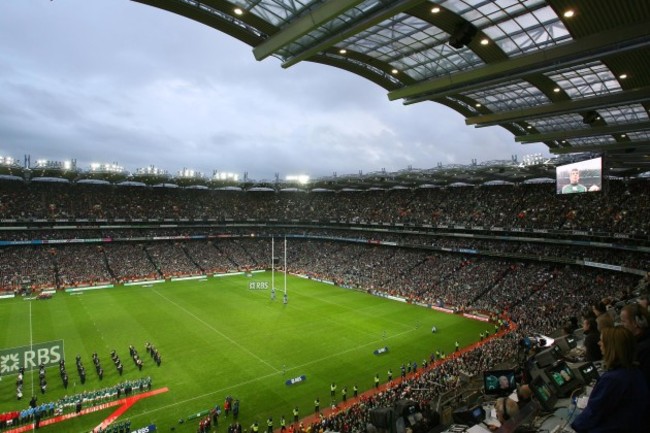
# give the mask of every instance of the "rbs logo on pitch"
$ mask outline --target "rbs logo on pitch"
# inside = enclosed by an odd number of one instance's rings
[[[267,290],[269,287],[269,283],[265,281],[251,281],[253,282],[249,282],[249,290]]]
[[[40,343],[29,346],[24,346],[0,350],[0,375],[15,374],[22,366],[28,371],[37,369],[40,364],[47,366],[57,365],[63,357],[63,340],[59,340],[51,342]]]

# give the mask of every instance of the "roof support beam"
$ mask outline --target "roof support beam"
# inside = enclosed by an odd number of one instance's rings
[[[306,14],[284,28],[279,32],[275,34],[253,49],[253,53],[256,59],[260,61],[306,34],[349,10],[362,2],[364,0],[332,0],[324,3],[321,7]]]
[[[642,103],[650,101],[650,87],[649,87],[618,92],[616,93],[574,100],[557,102],[524,109],[494,113],[471,117],[466,118],[466,124],[480,127],[493,126],[505,123],[524,121],[531,119],[541,118],[570,113],[577,113],[600,109],[605,107],[609,107]]]
[[[273,26],[258,18],[251,14],[248,15],[245,20],[241,20],[230,15],[230,7],[232,6],[229,2],[222,0],[203,0],[199,3],[193,4],[180,0],[131,0],[139,3],[177,14],[184,17],[206,25],[233,37],[251,46],[255,46],[263,41],[261,34],[271,31],[274,31]]]
[[[549,148],[550,153],[557,154],[566,154],[582,152],[606,152],[616,154],[618,155],[628,153],[634,153],[643,148],[650,152],[650,141],[644,140],[645,141],[631,142],[615,143],[600,145],[596,144],[583,146],[574,146],[550,149]]]
[[[522,79],[528,75],[543,73],[581,64],[613,54],[619,54],[650,45],[650,35],[647,30],[646,22],[637,25],[621,27],[602,32],[551,48],[465,71],[452,74],[442,78],[436,78],[390,92],[388,96],[389,100],[409,98],[405,103],[409,104],[493,86],[517,79]]]
[[[370,15],[357,23],[338,32],[290,58],[281,65],[284,68],[288,68],[319,53],[324,51],[342,41],[394,16],[395,15],[410,9],[425,0],[401,0],[387,8],[382,9]]]
[[[611,125],[574,130],[562,131],[556,131],[545,133],[524,135],[515,137],[515,141],[522,143],[530,143],[550,141],[584,137],[591,137],[605,135],[613,135],[622,134],[650,129],[650,121]]]

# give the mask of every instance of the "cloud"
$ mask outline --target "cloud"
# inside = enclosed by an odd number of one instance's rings
[[[251,179],[269,179],[279,175],[305,173],[315,177],[350,173],[434,167],[438,163],[468,163],[472,160],[509,159],[511,155],[546,151],[545,145],[518,146],[510,133],[500,128],[475,129],[465,125],[462,115],[436,103],[421,103],[410,106],[388,101],[386,90],[354,74],[308,61],[283,70],[278,59],[269,58],[257,63],[250,47],[211,28],[185,18],[134,2],[71,0],[61,1],[33,0],[29,2],[0,1],[0,119],[0,154],[18,157],[30,153],[32,160],[76,158],[83,169],[93,162],[117,162],[132,171],[151,164],[174,173],[185,167],[211,174],[213,170],[247,173]]]

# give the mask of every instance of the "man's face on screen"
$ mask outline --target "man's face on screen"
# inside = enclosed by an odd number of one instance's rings
[[[573,185],[578,184],[580,176],[578,170],[572,170],[570,173],[570,183],[573,184]]]

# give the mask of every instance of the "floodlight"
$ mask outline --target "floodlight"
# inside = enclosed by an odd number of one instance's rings
[[[307,175],[288,175],[286,178],[287,181],[294,181],[299,183],[300,184],[307,184],[311,178]]]
[[[213,179],[217,180],[232,181],[238,181],[239,176],[238,175],[238,174],[227,172],[220,172],[214,171],[213,175]]]

